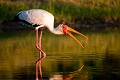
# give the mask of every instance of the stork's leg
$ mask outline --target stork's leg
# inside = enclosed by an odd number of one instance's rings
[[[39,51],[39,47],[38,34],[38,28],[36,28],[36,47]],[[38,69],[39,65],[38,67],[39,64],[36,60],[36,80],[38,80]]]
[[[42,79],[42,72],[41,65],[41,61],[44,57],[45,59],[46,54],[41,50],[41,45],[42,35],[42,31],[40,31],[40,36],[38,41],[38,29],[40,28],[36,28],[36,47],[39,51],[39,58],[36,62],[36,80],[38,80],[38,68],[40,71],[40,76]]]
[[[40,34],[39,41],[39,50],[40,48],[39,53],[39,57],[38,61],[39,65],[38,63],[40,73],[41,79],[42,77],[42,70],[41,65],[42,55],[40,49],[41,51],[41,47],[42,35],[42,30],[40,30]]]

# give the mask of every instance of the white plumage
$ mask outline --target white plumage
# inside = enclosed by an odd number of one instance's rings
[[[44,10],[40,9],[34,9],[30,10],[22,11],[18,12],[17,17],[17,19],[16,20],[28,23],[34,26],[34,25],[40,26],[40,27],[38,28],[43,27],[47,27],[52,33],[57,34],[64,34],[62,30],[62,29],[61,25],[62,27],[61,23],[57,28],[54,28],[54,16],[50,13]],[[39,25],[43,25],[45,26],[41,26]]]
[[[46,26],[51,25],[51,26],[54,25],[54,16],[50,13],[44,10],[40,9],[31,9],[33,10],[22,11],[17,14],[18,16],[19,14],[19,19],[24,20],[28,22],[33,25],[37,24],[40,25],[42,24]]]

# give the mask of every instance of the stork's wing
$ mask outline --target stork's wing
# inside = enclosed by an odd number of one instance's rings
[[[32,9],[33,10],[21,11],[16,15],[15,20],[20,21],[20,22],[23,22],[28,24],[32,24],[32,25],[41,25],[41,24],[44,24],[44,25],[50,25],[48,24],[50,22],[49,19],[51,19],[51,21],[54,20],[54,16],[50,13],[44,10],[41,10],[41,9]],[[48,23],[47,23],[48,22]]]

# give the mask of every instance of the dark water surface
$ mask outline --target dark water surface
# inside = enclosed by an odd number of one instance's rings
[[[69,77],[69,73],[70,74],[74,77],[68,80],[120,80],[120,33],[118,32],[113,32],[93,33],[86,33],[89,39],[86,43],[84,40],[86,40],[80,36],[74,35],[86,46],[85,49],[82,48],[72,39],[66,35],[61,36],[57,36],[50,33],[46,35],[43,31],[42,48],[45,53],[46,51],[47,57],[42,61],[43,79],[44,80],[49,80],[49,78],[57,74],[58,76],[58,74],[64,77]],[[38,58],[38,52],[36,48],[35,47],[35,33],[36,32],[33,31],[29,32],[9,33],[1,33],[0,36],[0,80],[35,80],[35,62]],[[79,72],[77,72],[74,76],[75,71],[76,71],[83,65],[84,65],[83,69]]]

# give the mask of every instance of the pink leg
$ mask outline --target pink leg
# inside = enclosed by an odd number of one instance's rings
[[[38,80],[38,68],[40,71],[40,75],[42,79],[42,72],[41,65],[41,61],[44,57],[45,59],[46,54],[41,50],[41,45],[42,35],[42,31],[40,31],[40,36],[38,41],[38,29],[36,29],[36,47],[39,51],[39,58],[36,62],[36,80]],[[41,53],[42,53],[42,54],[41,55]]]
[[[38,29],[36,29],[36,47],[39,51],[39,47],[38,36]],[[38,80],[38,69],[39,65],[38,67],[39,64],[36,60],[36,80]]]
[[[41,79],[42,77],[42,70],[41,65],[42,55],[40,50],[39,53],[39,61],[38,59],[39,66],[38,64],[40,73]],[[39,43],[39,47],[41,51],[41,47],[42,35],[42,31],[40,31]]]

